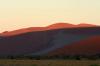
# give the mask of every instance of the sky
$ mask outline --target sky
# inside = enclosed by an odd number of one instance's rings
[[[100,0],[0,0],[0,32],[6,31],[10,31],[22,28],[32,27],[41,26],[45,26],[56,23],[62,22],[76,24],[82,23],[86,23],[100,25]]]

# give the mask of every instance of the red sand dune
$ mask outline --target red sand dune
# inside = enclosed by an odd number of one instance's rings
[[[51,30],[49,29],[53,29],[66,28],[70,28],[77,27],[75,25],[67,23],[58,23],[50,25],[46,28],[48,29]]]
[[[43,31],[45,29],[42,27],[31,27],[29,28],[25,28],[17,30],[11,31],[10,32],[6,31],[0,34],[2,36],[9,36],[16,35],[29,32],[36,31]]]
[[[93,27],[97,25],[90,24],[82,23],[77,25],[79,27]]]
[[[67,54],[71,55],[78,54],[89,54],[87,55],[100,52],[100,36],[94,36],[96,37],[91,37],[87,39],[83,40],[79,42],[73,43],[75,44],[71,44],[67,46],[65,46],[63,47],[53,51],[48,54],[49,56],[56,55],[63,55]]]
[[[64,28],[68,28],[81,27],[92,27],[96,25],[87,24],[83,24],[75,25],[67,23],[55,23],[57,24],[53,24],[46,27],[35,27],[25,28],[13,31],[8,31],[10,32],[6,31],[0,34],[2,36],[11,36],[20,34],[34,31],[41,31],[48,30],[57,29]]]

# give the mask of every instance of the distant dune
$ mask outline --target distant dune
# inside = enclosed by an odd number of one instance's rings
[[[100,52],[100,27],[85,27],[79,28],[80,27],[76,28],[67,28],[47,30],[41,31],[33,31],[19,34],[11,36],[0,36],[0,56],[5,56],[12,55],[10,56],[23,55],[33,55],[31,56],[38,55],[68,55],[72,54],[75,55],[80,54],[84,55],[88,54],[92,55],[99,54]]]
[[[34,31],[32,32],[36,31],[40,31],[51,30],[56,29],[69,28],[73,28],[78,27],[76,28],[83,27],[95,27],[97,25],[87,24],[83,23],[81,24],[75,25],[67,23],[55,23],[57,24],[53,24],[46,27],[33,27],[25,28],[17,30],[11,31],[6,31],[2,33],[0,33],[0,36],[11,36],[25,33],[30,32],[31,32]]]

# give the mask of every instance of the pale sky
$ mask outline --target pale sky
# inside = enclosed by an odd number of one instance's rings
[[[47,25],[59,22],[63,22],[75,24],[84,23],[88,23],[93,24],[100,25],[100,0],[0,0],[0,32],[4,31],[8,31],[15,30],[21,28],[33,27],[40,26],[47,26]]]

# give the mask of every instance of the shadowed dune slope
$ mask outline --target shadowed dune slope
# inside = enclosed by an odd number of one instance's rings
[[[51,56],[54,55],[92,55],[100,53],[100,36],[94,36],[92,37],[91,37],[87,39],[81,41],[68,45],[65,46],[61,48],[55,50],[51,52],[49,52],[49,56],[50,54]]]

